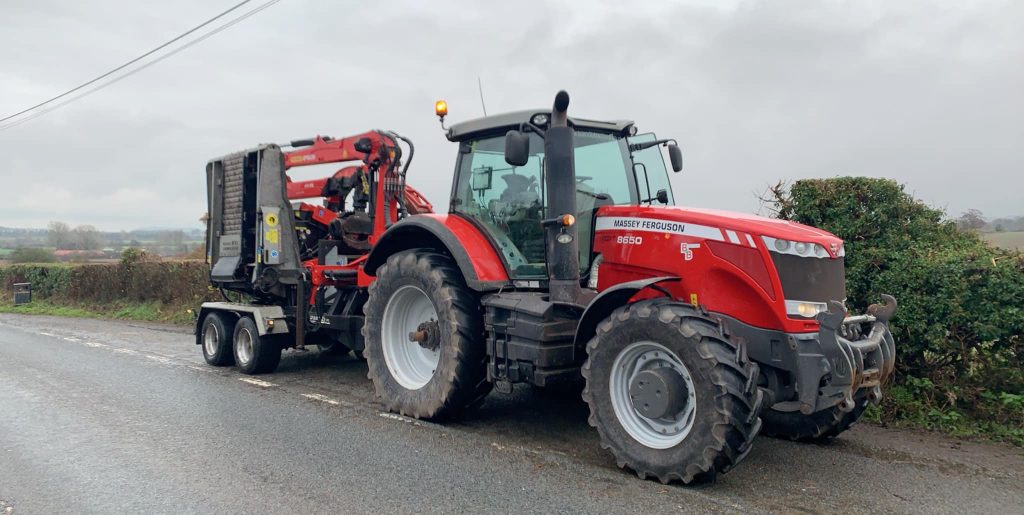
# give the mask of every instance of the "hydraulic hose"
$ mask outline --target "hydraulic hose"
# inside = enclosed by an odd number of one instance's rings
[[[398,194],[396,197],[400,207],[400,218],[404,218],[408,213],[405,203],[404,195],[406,184],[406,180],[407,172],[413,159],[415,151],[414,145],[410,139],[392,131],[390,135],[405,142],[408,147],[409,153],[399,177],[399,187]]]

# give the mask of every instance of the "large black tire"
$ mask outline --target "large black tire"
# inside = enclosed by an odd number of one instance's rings
[[[377,271],[375,280],[369,288],[369,298],[364,308],[365,318],[363,329],[366,344],[363,353],[368,365],[368,377],[372,380],[377,394],[392,411],[416,418],[450,418],[479,405],[492,388],[486,377],[486,355],[482,308],[476,294],[467,287],[459,269],[448,256],[425,250],[410,250],[392,255]],[[382,326],[386,307],[394,294],[407,285],[417,288],[430,299],[437,316],[438,364],[423,387],[412,389],[402,386],[386,362],[382,341]],[[404,341],[409,345],[419,345],[415,342]]]
[[[759,367],[746,356],[745,346],[731,344],[719,323],[687,305],[664,298],[639,302],[619,308],[598,325],[596,334],[587,345],[588,358],[581,370],[587,384],[582,396],[590,408],[589,423],[599,431],[602,446],[613,453],[619,467],[632,469],[640,478],[655,478],[664,483],[676,480],[686,483],[713,480],[718,474],[727,472],[747,455],[761,424],[758,417],[764,393],[755,385]],[[678,432],[684,439],[666,448],[654,448],[633,437],[616,414],[611,391],[613,365],[620,354],[627,356],[632,344],[646,345],[651,341],[675,354],[673,359],[683,364],[691,379],[694,396],[685,402],[696,403],[689,432]],[[628,409],[640,412],[630,403]]]
[[[233,348],[235,361],[240,371],[246,374],[252,375],[273,372],[277,367],[281,358],[282,346],[279,340],[271,336],[260,336],[255,323],[252,318],[243,315],[236,324],[233,335]],[[250,344],[252,350],[243,350]]]
[[[205,361],[212,366],[227,366],[235,364],[232,346],[232,338],[234,317],[230,315],[226,316],[220,313],[214,312],[207,314],[203,321],[199,340]]]
[[[867,399],[858,399],[853,410],[849,412],[844,412],[837,407],[831,408],[807,415],[798,412],[783,412],[768,408],[764,410],[761,415],[764,423],[763,433],[769,436],[803,442],[823,443],[836,437],[856,424],[867,408],[868,403]]]

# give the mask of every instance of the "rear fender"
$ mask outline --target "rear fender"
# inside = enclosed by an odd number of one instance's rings
[[[497,290],[509,283],[508,275],[500,258],[485,235],[469,222],[457,216],[436,214],[423,214],[408,217],[393,225],[378,239],[366,260],[362,271],[369,275],[375,275],[377,269],[393,254],[410,249],[432,249],[452,256],[470,288],[480,292]]]
[[[202,343],[201,339],[202,325],[205,318],[212,313],[220,313],[233,323],[243,316],[249,316],[256,322],[258,334],[262,336],[268,334],[284,334],[289,332],[286,316],[281,306],[271,305],[260,305],[226,302],[205,302],[201,306],[196,318],[194,330],[197,345]]]
[[[640,291],[662,283],[675,282],[681,281],[679,277],[665,276],[620,283],[603,291],[589,304],[579,322],[577,328],[574,343],[576,349],[582,349],[595,334],[597,324],[609,316],[617,308],[626,304]]]

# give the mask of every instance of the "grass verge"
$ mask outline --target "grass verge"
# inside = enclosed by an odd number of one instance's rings
[[[186,325],[192,324],[193,316],[190,307],[165,305],[159,302],[129,303],[120,301],[109,304],[54,303],[47,300],[34,300],[30,304],[15,306],[9,301],[0,302],[0,312],[7,313],[38,315],[48,315],[68,317],[147,321]]]
[[[1000,441],[1024,448],[1024,395],[1002,392],[992,392],[984,391],[972,396],[968,406],[964,405],[966,400],[957,398],[957,393],[935,386],[929,379],[910,377],[898,377],[896,383],[887,385],[883,390],[883,399],[880,405],[870,406],[863,417],[863,421],[888,427],[920,429],[940,432],[961,438]]]

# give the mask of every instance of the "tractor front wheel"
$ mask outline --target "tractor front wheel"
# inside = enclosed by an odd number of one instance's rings
[[[458,268],[448,256],[429,251],[413,251],[394,254],[377,270],[376,279],[370,287],[368,300],[364,308],[365,318],[363,329],[366,344],[363,352],[375,390],[392,411],[418,418],[450,417],[479,404],[491,388],[486,375],[483,317],[479,299],[466,285]]]
[[[731,344],[718,323],[687,305],[664,299],[642,301],[619,308],[598,325],[596,335],[587,345],[588,357],[582,370],[586,383],[583,397],[590,407],[589,423],[598,429],[603,446],[613,453],[619,466],[633,470],[642,478],[653,477],[664,483],[676,480],[686,483],[709,480],[733,467],[745,457],[760,427],[759,413],[763,395],[756,385],[757,365],[747,358],[744,347]]]

